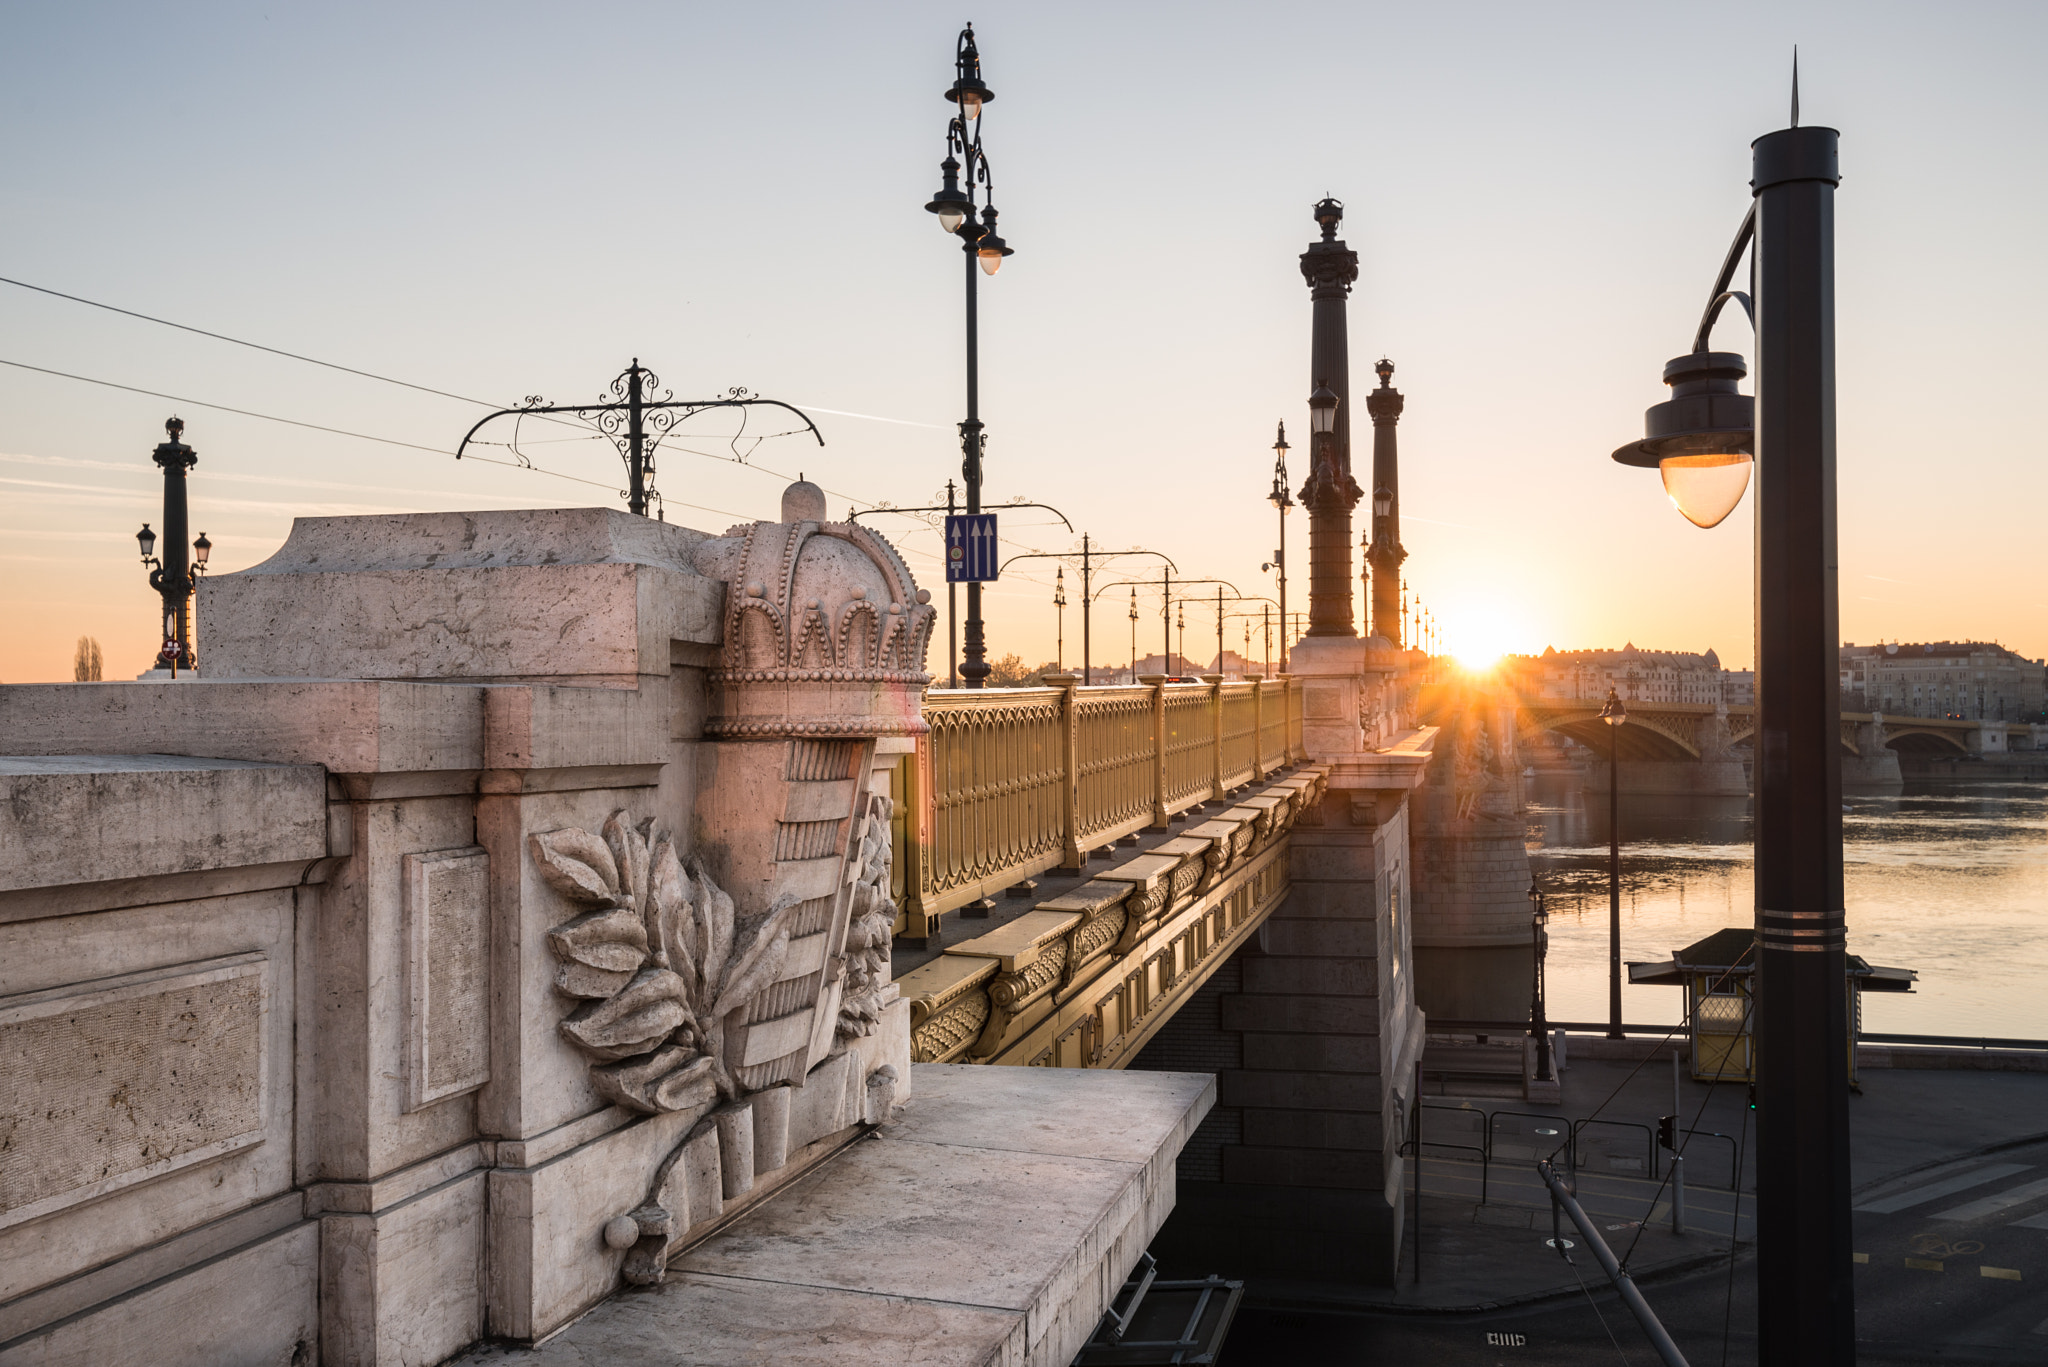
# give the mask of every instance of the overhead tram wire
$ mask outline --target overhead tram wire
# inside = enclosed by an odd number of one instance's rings
[[[0,283],[229,344],[446,399],[487,408],[500,408],[501,404],[244,339],[1,275]],[[3,365],[176,402],[349,437],[445,455],[449,453],[438,448],[218,404],[214,404],[0,358]],[[726,457],[676,446],[672,449],[757,470],[787,481],[790,476],[737,455]],[[615,487],[605,482],[587,480],[528,464],[492,462],[606,488]],[[819,409],[836,415],[909,425],[933,425],[834,410]],[[826,491],[855,504],[872,502],[838,490]],[[678,501],[680,506],[732,516],[738,515]],[[572,428],[578,424],[549,416],[545,420]]]
[[[333,434],[442,455],[451,454],[440,448],[332,427],[174,395],[0,358],[1,365],[170,401],[175,403],[230,413]]]
[[[292,360],[476,406],[499,408],[504,405],[453,392],[231,336],[8,277],[0,277],[0,284],[5,284],[135,319]],[[350,436],[444,454],[451,454],[435,448],[357,433],[194,400],[182,399],[150,391],[9,361],[0,362],[21,368],[179,402]],[[885,422],[907,422],[903,420],[876,418],[872,415],[841,413],[837,410],[819,410]],[[578,425],[567,420],[548,417],[548,421],[571,428]],[[736,456],[731,463],[767,470]],[[838,491],[828,491],[854,502],[861,501]],[[715,459],[730,459],[701,452],[689,452]],[[788,480],[788,475],[768,470],[770,474]]]

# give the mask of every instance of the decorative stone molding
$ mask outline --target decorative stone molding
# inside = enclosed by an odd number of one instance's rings
[[[547,932],[557,960],[556,991],[583,1002],[558,1027],[562,1036],[591,1058],[593,1083],[606,1099],[646,1113],[703,1110],[742,1091],[735,1072],[745,1055],[746,1009],[760,990],[779,977],[790,946],[789,920],[799,901],[786,895],[760,916],[739,918],[732,900],[693,857],[687,872],[668,833],[656,832],[652,818],[633,828],[621,810],[605,822],[601,838],[574,827],[529,836],[529,852],[544,880],[562,897],[587,911]]]
[[[890,824],[895,806],[889,797],[874,795],[869,798],[869,811],[853,890],[845,947],[845,977],[836,1029],[839,1038],[865,1037],[874,1031],[891,982],[891,938],[897,908],[889,893],[892,851]]]
[[[1218,947],[1235,943],[1278,904],[1288,887],[1288,853],[1277,845],[1327,779],[1321,767],[1260,788],[1245,804],[1109,869],[988,933],[946,948],[941,957],[906,974],[897,984],[911,1008],[911,1054],[914,1062],[1041,1062],[1063,1066],[1113,1066],[1162,1001],[1206,976]],[[1261,815],[1272,823],[1273,837],[1253,850]]]

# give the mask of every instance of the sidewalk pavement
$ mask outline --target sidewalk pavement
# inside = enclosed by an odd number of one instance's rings
[[[1545,1105],[1500,1098],[1425,1097],[1419,1283],[1415,1277],[1413,1225],[1403,1244],[1398,1286],[1347,1286],[1253,1278],[1247,1288],[1252,1303],[1274,1308],[1328,1308],[1425,1313],[1495,1309],[1603,1288],[1607,1280],[1588,1250],[1575,1245],[1570,1264],[1545,1242],[1552,1236],[1549,1197],[1534,1170],[1534,1144],[1559,1145],[1562,1136],[1537,1138],[1541,1117],[1598,1118],[1655,1128],[1657,1117],[1672,1113],[1673,1081],[1668,1057],[1640,1064],[1602,1059],[1574,1059],[1564,1075],[1561,1104]],[[1578,1182],[1581,1203],[1638,1281],[1677,1276],[1727,1258],[1732,1231],[1740,1247],[1754,1239],[1754,1122],[1744,1085],[1698,1083],[1685,1076],[1677,1088],[1681,1126],[1703,1132],[1688,1149],[1687,1233],[1672,1234],[1662,1157],[1654,1174],[1646,1171],[1644,1142],[1636,1131],[1596,1126]],[[1860,1096],[1851,1097],[1852,1190],[1863,1190],[1937,1163],[2048,1137],[2048,1073],[1866,1069]],[[1472,1143],[1489,1119],[1494,1126],[1496,1159],[1484,1174],[1472,1156],[1442,1145]],[[1704,1132],[1730,1135],[1745,1153],[1739,1210],[1728,1188],[1730,1145]],[[1560,1216],[1563,1237],[1582,1245],[1577,1229]]]

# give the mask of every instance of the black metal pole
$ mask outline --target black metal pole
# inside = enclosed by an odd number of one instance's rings
[[[1757,488],[1756,520],[1757,740],[1755,890],[1759,956],[1757,1023],[1759,1361],[1766,1367],[1848,1364],[1855,1362],[1848,1114],[1848,1027],[1840,801],[1835,460],[1833,212],[1839,134],[1831,128],[1793,128],[1767,134],[1753,144],[1757,218],[1752,261],[1757,335],[1756,428]]]
[[[966,288],[966,394],[967,416],[961,427],[967,514],[981,513],[982,456],[982,425],[978,417],[978,259],[975,237],[963,242]],[[967,586],[967,614],[965,630],[965,661],[958,670],[968,688],[982,688],[991,670],[987,663],[980,582],[970,581]],[[970,215],[966,224],[975,222]]]
[[[1218,649],[1215,667],[1215,673],[1224,674],[1224,610],[1223,589],[1219,586],[1217,590],[1217,639]]]
[[[1172,624],[1171,567],[1163,569],[1162,590],[1162,651],[1163,663],[1162,672],[1170,676],[1177,672],[1172,667]]]
[[[1092,569],[1090,553],[1090,537],[1084,533],[1082,574],[1083,582],[1083,686],[1092,685],[1091,645],[1092,579]]]
[[[950,581],[947,586],[948,596],[949,687],[958,689],[959,685],[958,584]],[[956,491],[955,481],[949,479],[947,486],[947,506],[949,518],[955,515]]]
[[[1412,1176],[1412,1193],[1413,1219],[1411,1249],[1412,1277],[1413,1283],[1419,1285],[1421,1277],[1420,1258],[1420,1240],[1422,1213],[1420,1204],[1422,1149],[1420,1136],[1423,1066],[1419,1053],[1415,1065],[1411,1126],[1413,1138],[1412,1149],[1414,1168]]]
[[[1286,507],[1282,505],[1279,509],[1279,541],[1277,563],[1278,573],[1278,596],[1281,622],[1280,673],[1286,673],[1288,652],[1286,599],[1287,593],[1286,550]]]
[[[635,357],[628,370],[629,496],[629,509],[632,514],[644,516],[646,509],[645,467],[646,457],[644,424],[642,370]]]
[[[1607,1038],[1623,1039],[1621,993],[1621,930],[1619,884],[1618,794],[1618,749],[1619,725],[1610,724],[1610,855],[1609,878],[1610,905],[1609,926],[1609,1024]]]

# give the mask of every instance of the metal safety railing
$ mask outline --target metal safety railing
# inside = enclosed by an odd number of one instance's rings
[[[1418,1107],[1417,1130],[1420,1144],[1428,1150],[1456,1150],[1475,1154],[1482,1166],[1481,1204],[1487,1203],[1491,1166],[1494,1162],[1560,1158],[1574,1175],[1590,1167],[1600,1151],[1635,1149],[1639,1131],[1642,1159],[1629,1154],[1619,1162],[1609,1162],[1609,1171],[1618,1176],[1641,1176],[1653,1181],[1661,1179],[1664,1153],[1650,1127],[1642,1123],[1509,1110],[1484,1110],[1474,1107],[1424,1104]],[[1735,1169],[1737,1150],[1734,1138],[1717,1132],[1687,1128],[1677,1132],[1687,1137],[1718,1139],[1729,1143],[1729,1191],[1739,1190],[1740,1176]],[[1422,1132],[1420,1112],[1457,1117],[1467,1123],[1449,1131],[1455,1138],[1434,1137]],[[1630,1132],[1624,1143],[1619,1135],[1612,1141],[1586,1131],[1595,1126]],[[1434,1128],[1438,1137],[1446,1133],[1441,1122]],[[1641,1168],[1630,1172],[1629,1166],[1639,1162]]]
[[[1081,869],[1089,853],[1146,827],[1163,828],[1172,817],[1305,758],[1301,745],[1301,687],[1292,677],[1229,683],[1214,675],[1199,684],[1172,684],[1151,676],[1132,686],[1080,688],[1076,675],[1054,675],[1040,688],[927,691],[923,706],[930,731],[901,763],[895,857],[903,934],[922,936],[941,914],[971,904],[1054,867]]]

